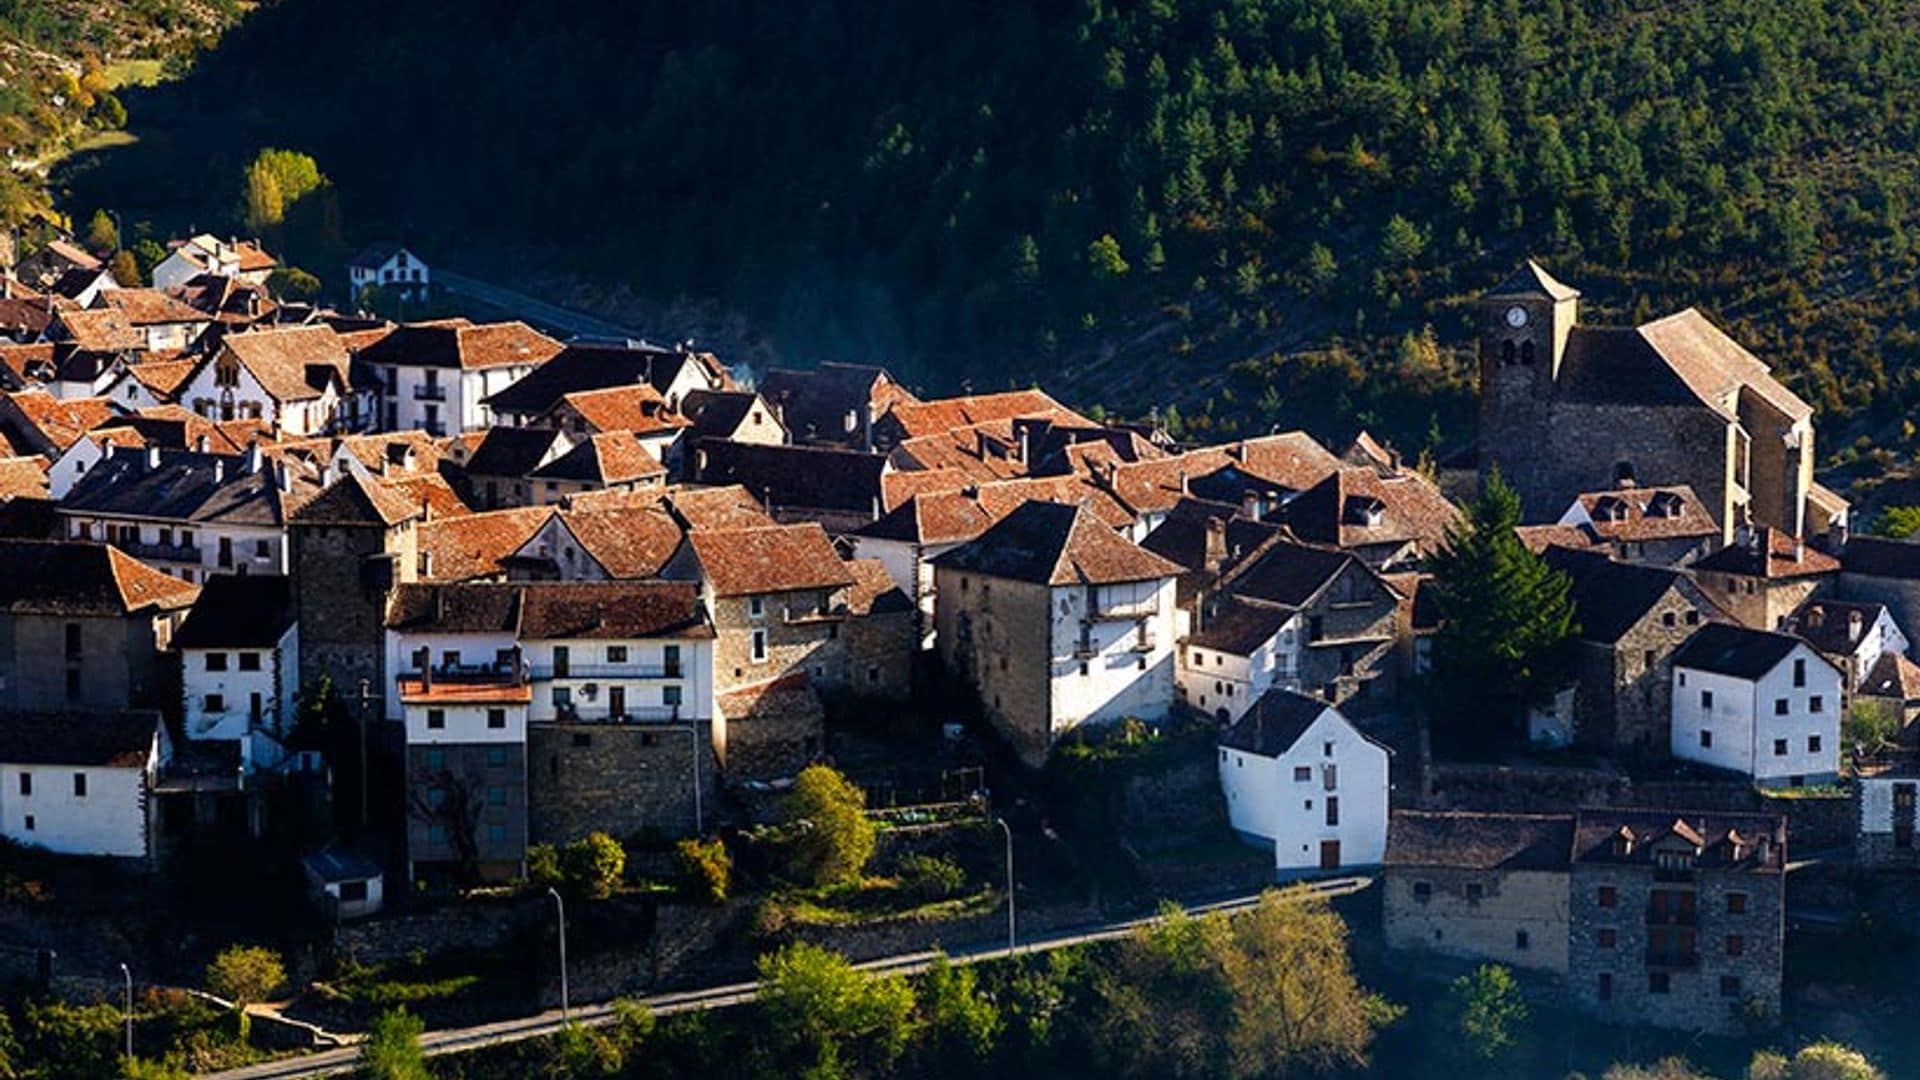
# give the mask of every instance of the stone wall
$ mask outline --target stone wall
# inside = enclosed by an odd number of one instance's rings
[[[1052,746],[1051,687],[1054,665],[1051,594],[1046,586],[963,573],[936,566],[936,640],[946,667],[976,689],[987,720],[1004,736],[1027,765],[1043,764]]]
[[[829,592],[823,609],[820,592],[774,593],[762,595],[760,613],[755,616],[749,596],[717,598],[712,615],[716,631],[714,655],[715,691],[717,695],[742,686],[765,682],[796,671],[805,671],[817,685],[846,685],[848,656],[843,627],[845,617],[807,613],[832,610],[846,601],[846,588]],[[752,646],[754,630],[765,632],[766,650],[764,660],[754,660]]]
[[[856,695],[893,701],[903,700],[910,694],[913,657],[917,650],[917,612],[910,608],[897,611],[881,611],[851,617],[845,627],[849,667],[848,690]]]
[[[482,951],[498,948],[522,933],[552,918],[550,901],[542,896],[489,901],[473,900],[415,912],[389,912],[367,919],[343,924],[335,929],[331,951],[336,957],[370,965],[400,960],[418,952],[430,955],[441,952]]]
[[[1299,658],[1299,681],[1303,691],[1325,698],[1351,715],[1365,715],[1391,706],[1397,686],[1396,648],[1402,636],[1402,610],[1394,595],[1376,583],[1359,586],[1338,580],[1303,612],[1309,631]],[[1343,602],[1333,600],[1344,587],[1362,587],[1361,599]],[[1359,567],[1350,565],[1342,575],[1362,575]]]
[[[387,593],[371,588],[366,572],[369,558],[388,550],[388,532],[377,527],[295,525],[290,529],[292,578],[294,585],[300,645],[300,679],[303,686],[326,674],[341,695],[355,693],[361,679],[367,679],[376,692],[384,685],[384,623]],[[406,544],[393,543],[397,553],[392,568],[395,581],[412,580],[416,550],[408,527]]]
[[[598,829],[623,839],[646,835],[674,838],[695,835],[695,782],[700,783],[699,798],[702,817],[710,824],[718,807],[710,722],[668,724],[545,723],[528,725],[528,814],[532,843],[565,844]]]
[[[527,764],[524,746],[510,743],[466,743],[462,744],[416,744],[406,747],[407,789],[406,825],[409,861],[417,878],[452,873],[470,852],[481,881],[509,881],[521,874],[528,840],[527,803]]]
[[[1476,870],[1441,867],[1390,867],[1381,874],[1384,931],[1388,947],[1470,959],[1482,959],[1522,968],[1559,973],[1567,970],[1569,925],[1567,872]]]

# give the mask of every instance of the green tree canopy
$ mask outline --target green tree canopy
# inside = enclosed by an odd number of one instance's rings
[[[432,1080],[418,1039],[424,1030],[423,1022],[402,1007],[383,1013],[376,1018],[362,1046],[359,1063],[362,1075],[368,1080]]]
[[[782,820],[789,832],[789,871],[795,879],[814,886],[848,881],[862,873],[874,851],[877,833],[874,824],[865,816],[865,793],[830,766],[815,764],[802,769],[782,807]]]
[[[96,254],[104,257],[118,250],[121,245],[118,227],[105,209],[97,209],[89,220],[84,240],[86,247]]]
[[[862,1061],[882,1069],[890,1065],[908,1045],[913,1033],[914,992],[898,975],[874,976],[856,969],[841,954],[801,941],[759,958],[759,1001],[778,1040],[811,1062],[813,1075],[838,1075],[843,1068]]]
[[[234,945],[222,950],[206,968],[205,979],[209,991],[242,1007],[266,1000],[271,993],[285,983],[287,976],[279,955],[271,949],[258,946]]]
[[[1471,1058],[1480,1062],[1490,1062],[1514,1048],[1520,1040],[1530,1011],[1510,970],[1500,965],[1483,965],[1453,980],[1442,1003],[1442,1015],[1446,1018],[1447,1036]]]
[[[1527,707],[1547,702],[1571,680],[1571,656],[1567,644],[1577,629],[1569,579],[1523,545],[1514,530],[1520,521],[1520,499],[1495,471],[1461,519],[1449,528],[1445,546],[1432,560],[1436,612],[1441,624],[1433,637],[1431,685],[1435,735],[1458,746],[1486,746],[1516,727]]]

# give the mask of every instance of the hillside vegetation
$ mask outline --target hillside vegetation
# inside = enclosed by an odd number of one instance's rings
[[[402,233],[477,269],[513,274],[549,266],[631,284],[642,296],[711,295],[772,330],[787,356],[881,359],[935,388],[1037,381],[1124,412],[1177,403],[1180,428],[1201,436],[1302,424],[1331,435],[1358,421],[1384,429],[1411,451],[1469,437],[1466,300],[1530,252],[1585,289],[1595,317],[1626,319],[1698,303],[1779,368],[1825,415],[1826,450],[1845,450],[1856,433],[1904,451],[1903,411],[1913,401],[1920,290],[1913,285],[1920,36],[1907,0],[1098,0],[1040,5],[1002,0],[536,4],[506,0],[286,0],[253,16],[183,84],[130,96],[140,144],[94,155],[62,180],[74,213],[115,202],[152,217],[206,222],[234,208],[238,163],[263,144],[310,151],[335,180],[356,231]]]

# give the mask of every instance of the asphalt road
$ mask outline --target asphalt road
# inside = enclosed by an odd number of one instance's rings
[[[558,1009],[535,1015],[466,1028],[427,1031],[420,1042],[429,1057],[551,1035],[566,1023]],[[355,1045],[205,1075],[215,1080],[284,1080],[345,1074],[356,1068],[359,1051]],[[637,998],[657,1015],[732,1006],[752,1001],[758,988],[755,982],[744,982]],[[1041,952],[1124,937],[1140,926],[1159,921],[1156,914],[1111,923],[1056,932],[1019,943],[1019,952]],[[910,974],[923,970],[937,954],[925,951],[871,960],[855,966],[875,973]],[[1360,891],[1372,885],[1371,877],[1355,876],[1313,882],[1308,886],[1318,894],[1332,898]],[[1258,903],[1258,893],[1187,905],[1189,913],[1244,911]],[[611,1002],[578,1006],[573,1011],[573,1021],[590,1027],[610,1022],[615,1014]],[[1008,956],[1006,947],[986,947],[958,950],[948,955],[953,962],[966,963]]]
[[[544,301],[500,286],[436,267],[431,271],[434,284],[449,293],[472,298],[512,314],[538,327],[571,335],[621,339],[638,339],[644,336],[638,331]]]

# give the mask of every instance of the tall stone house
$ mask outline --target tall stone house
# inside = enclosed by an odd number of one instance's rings
[[[1820,507],[1840,500],[1814,483],[1814,427],[1811,407],[1777,381],[1764,364],[1693,308],[1634,327],[1588,327],[1579,321],[1580,293],[1530,261],[1481,298],[1480,310],[1480,468],[1483,476],[1497,469],[1521,495],[1530,521],[1560,514],[1579,494],[1631,483],[1690,486],[1730,540],[1736,525],[1749,521],[1805,537],[1809,519],[1822,520]]]
[[[1572,742],[1593,751],[1643,759],[1665,758],[1670,743],[1672,655],[1705,624],[1727,618],[1683,572],[1651,566],[1616,562],[1599,553],[1554,547],[1545,554],[1550,565],[1569,576],[1578,631],[1574,639],[1575,677],[1570,709],[1536,710],[1529,717],[1529,732],[1534,742],[1565,746]]]
[[[50,711],[155,709],[171,705],[174,694],[161,656],[198,594],[198,588],[157,571],[114,548],[100,544],[0,539],[0,564],[8,569],[0,577],[0,708]]]
[[[1737,529],[1734,541],[1691,566],[1696,581],[1713,601],[1743,625],[1756,630],[1776,631],[1809,599],[1832,592],[1839,580],[1841,565],[1833,556],[1778,529]]]
[[[937,647],[944,665],[976,689],[986,716],[1026,764],[1037,767],[1045,761],[1055,742],[1083,725],[1108,723],[1131,717],[1154,721],[1165,715],[1173,701],[1175,657],[1175,583],[1180,567],[1128,541],[1082,506],[1030,501],[1002,519],[978,538],[935,558]]]
[[[393,588],[415,581],[419,573],[419,506],[378,480],[350,471],[289,515],[290,564],[300,645],[299,676],[303,689],[325,676],[339,694],[356,698],[364,681],[367,692],[378,696],[390,681],[384,643],[388,604]]]

